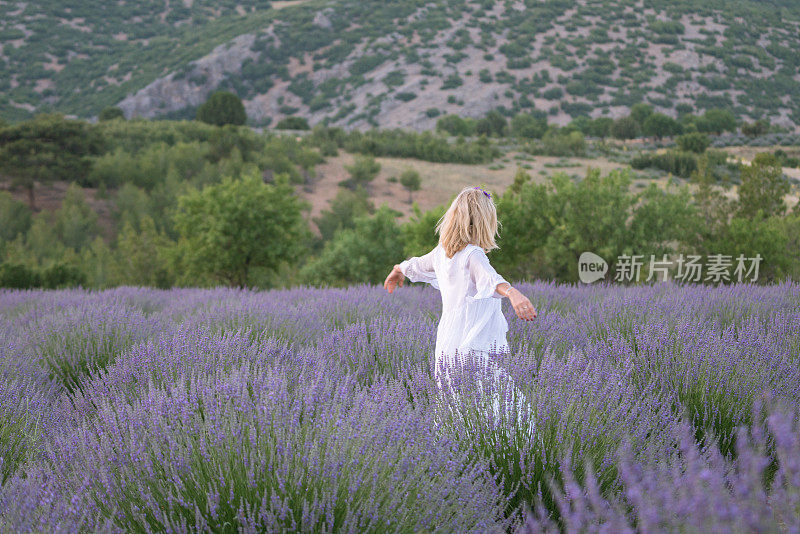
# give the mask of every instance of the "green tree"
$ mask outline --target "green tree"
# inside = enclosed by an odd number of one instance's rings
[[[118,273],[118,256],[101,237],[98,236],[86,247],[81,251],[79,259],[81,266],[87,277],[87,286],[95,288],[105,288],[114,286],[122,283],[115,277]]]
[[[421,185],[421,177],[417,171],[409,168],[402,173],[399,180],[401,184],[409,193],[409,198],[408,203],[410,204],[413,202],[412,193],[420,189]]]
[[[651,113],[645,120],[642,126],[642,130],[644,134],[659,139],[674,135],[679,132],[680,126],[676,120],[662,113]]]
[[[705,132],[706,131],[714,133],[718,135],[725,131],[736,131],[736,121],[735,117],[731,111],[723,109],[710,109],[704,113],[703,118],[707,124]],[[700,129],[700,125],[697,126],[700,131],[705,131],[702,129]]]
[[[41,284],[43,288],[52,289],[57,289],[69,287],[85,286],[87,281],[87,276],[78,266],[63,262],[56,262],[41,271]]]
[[[679,148],[684,151],[689,151],[700,154],[704,153],[711,143],[711,141],[705,133],[697,132],[692,132],[677,137],[676,141]]]
[[[475,125],[473,121],[469,121],[457,115],[452,114],[442,117],[437,120],[436,129],[438,131],[443,131],[455,136],[463,135],[464,136],[473,135],[475,132]]]
[[[532,139],[541,139],[547,129],[547,123],[546,118],[527,113],[522,113],[515,116],[511,122],[511,134],[519,138]]]
[[[585,155],[585,139],[583,133],[576,130],[565,134],[559,132],[554,128],[550,128],[545,134],[542,140],[543,149],[545,154],[553,156],[572,156],[579,157]]]
[[[345,168],[350,174],[350,178],[340,183],[340,185],[347,187],[351,189],[355,189],[360,186],[366,188],[369,183],[375,178],[380,171],[381,165],[372,156],[366,155],[357,155],[352,165],[345,166]]]
[[[734,267],[730,269],[731,283],[739,280],[734,275],[734,269],[738,264],[739,255],[745,256],[744,267],[746,271],[751,265],[750,258],[761,257],[757,282],[774,283],[784,278],[789,274],[798,272],[798,261],[795,247],[798,242],[798,219],[793,217],[776,216],[757,219],[751,219],[735,215],[728,224],[722,227],[709,245],[710,253],[729,256]],[[743,281],[750,281],[754,273],[749,276],[742,273]]]
[[[482,119],[477,122],[476,129],[476,133],[479,135],[493,136],[502,137],[506,135],[508,127],[506,118],[497,110],[492,110]]]
[[[642,102],[635,104],[631,107],[629,116],[642,128],[646,119],[654,112],[653,108],[651,105]]]
[[[23,187],[27,190],[30,208],[35,211],[35,184],[61,180],[66,181],[77,181],[87,174],[91,166],[91,156],[99,154],[104,150],[105,144],[95,127],[82,121],[64,119],[62,114],[39,114],[31,120],[0,129],[0,173],[10,176],[13,187]]]
[[[151,218],[144,215],[139,223],[138,228],[127,222],[118,236],[117,245],[116,277],[119,283],[126,285],[147,286],[162,288],[172,287],[173,277],[169,270],[167,255],[170,247],[175,245],[164,234],[157,231],[155,224]]]
[[[737,214],[742,217],[750,219],[768,217],[776,215],[783,215],[787,208],[783,198],[790,192],[790,185],[774,155],[767,153],[759,153],[753,160],[750,166],[742,166],[741,177],[741,183],[738,189]]]
[[[612,131],[614,120],[609,117],[598,117],[592,121],[589,127],[588,135],[602,139],[610,136]]]
[[[19,289],[29,289],[39,287],[43,284],[40,273],[36,270],[25,265],[14,263],[2,263],[0,266],[0,288]]]
[[[319,257],[311,260],[302,270],[302,277],[307,283],[315,285],[322,283],[338,285],[366,283],[373,284],[382,283],[393,265],[403,260],[402,236],[400,228],[396,222],[397,212],[384,205],[371,216],[356,217],[353,229],[345,229],[337,233],[331,241],[326,244]]]
[[[66,194],[61,206],[55,213],[53,219],[53,227],[60,242],[75,251],[79,251],[91,241],[100,231],[97,214],[86,201],[83,190],[76,184],[71,184],[67,190]]]
[[[375,209],[366,192],[362,187],[355,190],[340,189],[337,194],[330,202],[330,208],[321,212],[314,222],[317,226],[324,241],[329,241],[340,230],[354,227],[355,218],[374,213]]]
[[[653,183],[637,195],[637,205],[630,222],[630,246],[635,251],[646,251],[660,258],[662,254],[668,254],[674,252],[676,243],[680,243],[693,228],[697,221],[696,207],[691,201],[691,194],[687,186],[676,187],[672,181],[664,190]]]
[[[743,123],[741,127],[741,133],[750,137],[756,137],[768,133],[770,126],[769,120],[764,119],[760,119],[752,123]]]
[[[564,173],[553,174],[554,202],[559,217],[551,232],[547,236],[545,255],[555,276],[562,280],[574,282],[578,280],[577,259],[582,252],[591,250],[610,262],[622,254],[634,252],[627,221],[637,200],[630,192],[631,175],[629,170],[615,171],[601,177],[599,169],[589,169],[585,178],[576,184]]]
[[[564,281],[577,282],[577,259],[583,251],[593,251],[609,261],[623,253],[632,253],[632,236],[628,221],[637,199],[629,190],[631,179],[629,171],[612,171],[609,175],[601,177],[598,169],[590,169],[585,179],[576,183],[563,173],[555,173],[547,184],[536,184],[519,173],[514,185],[508,188],[498,202],[498,216],[503,225],[498,243],[500,250],[494,252],[498,270],[502,269],[513,279],[524,279],[533,277],[554,278]]]
[[[511,280],[521,280],[534,277],[554,277],[555,273],[546,257],[544,248],[549,235],[557,223],[557,210],[553,204],[548,185],[533,183],[530,176],[521,169],[516,174],[514,184],[506,190],[497,202],[498,219],[502,224],[502,229],[499,235],[498,242],[500,249],[492,252],[492,261],[500,272],[504,273]]]
[[[244,125],[247,118],[244,106],[240,98],[236,95],[230,92],[224,91],[217,91],[210,96],[197,110],[197,120],[210,124],[218,126],[223,126],[227,124],[238,125]]]
[[[696,251],[708,254],[718,253],[713,250],[713,243],[727,224],[732,208],[731,203],[716,185],[717,180],[709,168],[709,158],[707,152],[698,158],[697,169],[691,173],[690,180],[696,187],[693,197],[698,223],[693,231],[687,233],[683,240]]]
[[[412,209],[412,215],[409,221],[401,226],[401,230],[403,237],[405,257],[421,256],[433,249],[438,243],[438,237],[435,231],[436,224],[445,213],[447,208],[444,204],[423,213],[418,205],[414,202]]]
[[[117,107],[112,106],[104,108],[100,113],[98,117],[98,121],[102,122],[117,119],[125,119],[123,110]]]
[[[611,128],[611,135],[618,139],[634,139],[640,135],[640,127],[638,122],[630,116],[615,120]]]
[[[190,276],[196,274],[209,277],[239,287],[247,286],[254,269],[260,268],[270,272],[277,270],[282,262],[292,262],[298,259],[309,236],[307,223],[301,214],[306,204],[296,196],[285,175],[277,175],[275,184],[264,184],[260,174],[251,173],[238,180],[226,178],[219,184],[205,187],[202,191],[193,191],[178,198],[178,208],[173,220],[180,235],[179,261]]]
[[[31,225],[32,220],[30,208],[23,203],[16,200],[7,192],[0,190],[0,241],[12,241],[27,232]]]

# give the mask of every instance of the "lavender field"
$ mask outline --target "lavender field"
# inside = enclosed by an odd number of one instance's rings
[[[433,287],[405,287],[390,295],[378,287],[270,291],[117,289],[105,291],[0,291],[0,532],[677,532],[800,532],[800,285],[679,286],[671,283],[629,288],[605,285],[577,287],[542,283],[518,285],[540,311],[534,323],[519,321],[505,302],[512,353],[495,356],[530,402],[520,425],[513,412],[495,420],[468,379],[457,383],[465,403],[458,409],[435,387],[432,356],[441,301]]]

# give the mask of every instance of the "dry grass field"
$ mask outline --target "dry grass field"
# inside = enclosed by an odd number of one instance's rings
[[[436,163],[411,159],[391,158],[375,158],[381,164],[381,170],[370,186],[370,195],[377,208],[384,203],[403,214],[401,220],[407,220],[412,212],[412,205],[408,203],[408,192],[398,183],[388,182],[390,178],[399,176],[405,169],[410,168],[419,172],[421,179],[421,190],[413,193],[413,200],[425,211],[449,202],[458,191],[467,186],[484,186],[489,190],[500,194],[511,184],[520,165],[527,164],[531,169],[523,169],[537,182],[545,182],[547,176],[559,171],[583,177],[589,167],[598,167],[603,174],[624,166],[604,159],[564,158],[541,156],[529,156],[527,161],[513,159],[517,153],[511,153],[491,164],[479,165]],[[311,192],[298,190],[312,205],[311,217],[315,217],[328,206],[328,202],[335,197],[341,181],[349,178],[345,166],[353,163],[355,156],[341,152],[338,157],[330,158],[324,164],[317,167],[317,179]],[[569,162],[569,167],[546,167],[560,163]]]

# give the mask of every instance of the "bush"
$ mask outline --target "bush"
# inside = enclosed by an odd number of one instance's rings
[[[635,169],[656,168],[684,178],[689,178],[693,172],[697,169],[697,157],[694,153],[681,151],[670,150],[663,154],[647,153],[643,153],[636,156],[631,160],[631,166]]]
[[[412,92],[400,92],[395,95],[395,98],[403,102],[408,102],[417,98],[416,94]]]
[[[676,140],[678,146],[681,151],[698,153],[699,154],[705,152],[711,142],[709,137],[704,133],[694,132],[679,136]]]
[[[558,132],[555,128],[551,128],[544,134],[541,144],[532,145],[527,149],[531,154],[565,157],[581,157],[585,155],[585,138],[582,132],[578,131],[573,131],[566,133]]]
[[[4,241],[11,242],[20,235],[24,235],[30,228],[32,221],[32,213],[29,207],[23,203],[16,200],[6,191],[0,191],[0,242]]]
[[[455,73],[445,79],[441,87],[442,90],[454,89],[463,85],[463,79]]]
[[[535,138],[538,139],[542,137],[547,129],[547,125],[546,116],[536,116],[532,114],[527,114],[523,113],[514,117],[511,122],[511,134],[517,137],[531,139]]]
[[[462,136],[474,135],[475,131],[475,122],[472,120],[467,120],[457,115],[450,114],[440,118],[437,122],[436,129],[439,131],[444,131],[454,136],[464,135]]]
[[[493,136],[502,137],[506,135],[508,126],[506,118],[497,110],[492,110],[482,119],[479,120],[476,126],[476,133],[480,135]]]
[[[218,91],[211,95],[207,101],[198,108],[197,113],[197,120],[210,124],[221,126],[228,124],[239,125],[244,125],[247,118],[243,104],[240,98],[236,95],[230,92],[224,91]]]
[[[302,269],[302,278],[310,284],[328,283],[334,285],[370,283],[374,284],[382,282],[386,275],[386,267],[403,260],[403,251],[396,246],[402,237],[399,227],[395,221],[396,213],[384,205],[373,215],[356,217],[353,221],[353,227],[339,230],[325,246],[319,257],[310,260]]]
[[[639,124],[633,117],[629,116],[615,120],[611,127],[611,135],[618,139],[634,139],[640,135],[640,129]]]
[[[360,186],[365,186],[373,180],[380,171],[381,167],[380,163],[376,162],[372,156],[357,156],[353,165],[344,166],[350,174],[350,178],[339,184],[352,189],[354,189]]]
[[[62,263],[55,263],[41,272],[41,286],[48,289],[56,289],[68,287],[83,286],[87,283],[87,275],[78,268],[74,266]]]
[[[770,124],[768,120],[761,119],[751,123],[746,123],[742,124],[741,129],[741,133],[749,137],[755,137],[766,134],[769,130]]]
[[[363,133],[356,131],[350,132],[341,146],[349,152],[368,154],[374,156],[409,158],[414,158],[427,161],[447,163],[488,163],[500,154],[498,149],[482,141],[455,143],[448,143],[446,139],[436,136],[430,132],[418,133],[396,129],[394,130],[374,130]]]
[[[117,107],[107,107],[102,110],[98,116],[98,121],[105,121],[117,119],[125,119],[123,110]]]
[[[549,100],[555,100],[560,99],[563,95],[563,90],[559,87],[554,87],[547,90],[542,93],[542,97]]]
[[[293,116],[291,117],[287,117],[283,119],[276,124],[275,129],[282,130],[310,130],[309,124],[306,118]]]
[[[24,265],[16,264],[4,263],[0,265],[0,287],[14,289],[29,289],[42,286],[42,280],[40,274],[35,270]]]
[[[644,121],[642,127],[643,132],[647,135],[655,137],[659,139],[666,136],[671,136],[679,132],[680,126],[674,119],[662,113],[651,113]]]

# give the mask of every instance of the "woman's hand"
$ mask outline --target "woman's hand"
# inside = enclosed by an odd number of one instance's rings
[[[508,293],[508,298],[518,317],[523,320],[528,321],[532,320],[537,317],[537,311],[532,305],[529,299],[520,292],[514,288],[511,288]]]
[[[384,283],[384,288],[391,294],[398,285],[402,288],[405,277],[400,270],[398,265],[395,265],[393,269],[386,279]]]

